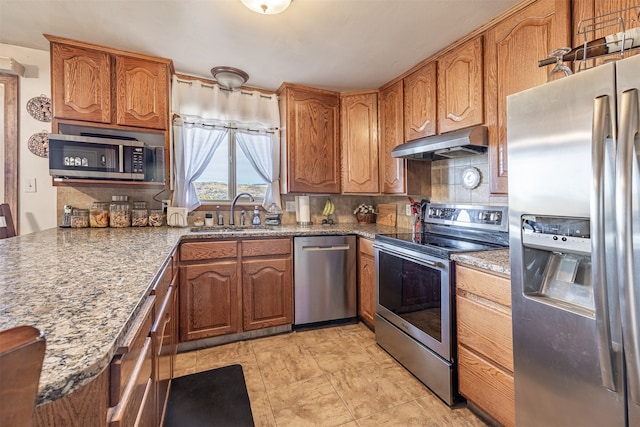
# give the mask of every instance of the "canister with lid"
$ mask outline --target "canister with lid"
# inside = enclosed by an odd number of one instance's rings
[[[131,226],[131,207],[128,201],[128,196],[117,196],[112,196],[112,201],[110,205],[110,227],[118,228],[127,227]]]
[[[89,209],[83,209],[73,208],[71,218],[71,228],[84,228],[89,227]]]
[[[92,205],[89,216],[89,222],[91,227],[103,228],[109,226],[109,202],[99,202],[95,201]]]
[[[163,225],[164,214],[162,209],[151,209],[149,215],[149,226],[159,227]]]
[[[146,202],[142,201],[133,201],[132,217],[131,222],[132,220],[132,226],[137,227],[148,226],[148,213],[147,206]]]

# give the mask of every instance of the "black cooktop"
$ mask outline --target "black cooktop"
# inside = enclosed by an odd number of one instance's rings
[[[403,233],[380,234],[376,235],[376,240],[384,243],[397,245],[411,249],[442,256],[448,256],[448,254],[459,252],[469,252],[503,248],[506,247],[504,245],[485,242],[478,242],[447,236],[430,233],[414,233],[409,232]]]

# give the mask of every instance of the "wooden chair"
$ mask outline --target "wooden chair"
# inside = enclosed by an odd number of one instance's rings
[[[10,208],[8,204],[0,204],[0,239],[2,239],[16,236],[16,233],[13,220],[12,219],[11,212]]]
[[[45,338],[42,332],[32,326],[21,326],[0,332],[0,427],[16,427],[31,426],[45,350]]]

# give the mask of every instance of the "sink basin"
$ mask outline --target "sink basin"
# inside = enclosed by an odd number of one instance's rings
[[[230,233],[243,232],[258,231],[267,229],[269,227],[263,226],[198,226],[196,227],[192,227],[190,231],[192,232],[215,233]]]

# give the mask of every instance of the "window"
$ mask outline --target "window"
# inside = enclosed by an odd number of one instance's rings
[[[259,175],[238,144],[234,131],[230,130],[226,141],[222,143],[215,152],[213,158],[199,178],[194,183],[198,199],[203,203],[211,202],[230,201],[238,194],[242,192],[247,192],[253,195],[257,202],[264,199],[267,189],[267,184]]]

